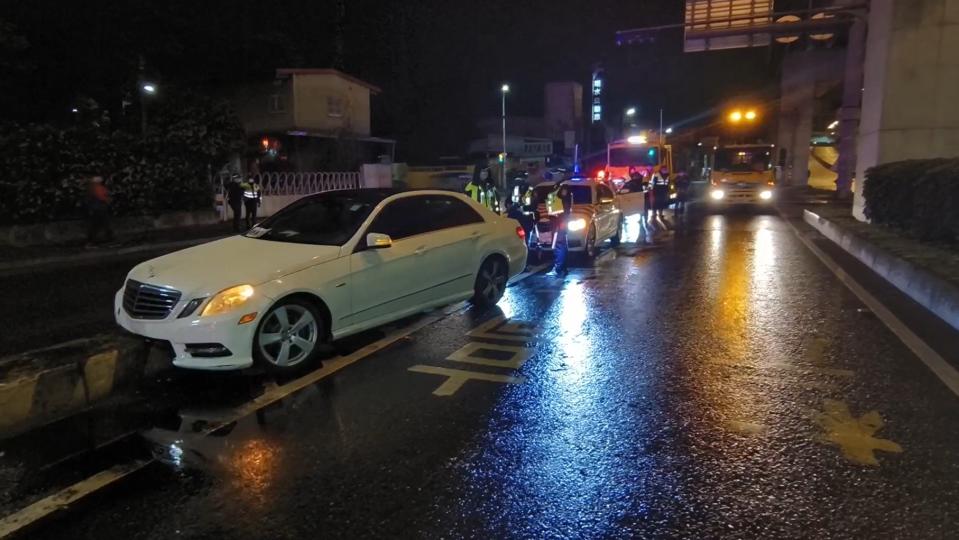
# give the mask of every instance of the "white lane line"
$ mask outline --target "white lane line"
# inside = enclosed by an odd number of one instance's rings
[[[839,266],[831,257],[820,249],[808,238],[787,218],[780,212],[782,218],[792,229],[796,235],[812,253],[816,255],[825,266],[834,273],[839,280],[852,292],[952,391],[954,395],[959,396],[959,372],[946,361],[933,349],[911,330],[885,306]]]
[[[324,361],[323,368],[281,386],[274,386],[253,400],[230,410],[223,417],[202,432],[205,436],[228,424],[237,421],[261,408],[280,400],[349,366],[425,327],[435,323],[469,306],[468,302],[461,302],[389,333],[384,337],[348,355]],[[22,531],[27,527],[113,484],[153,463],[155,458],[124,465],[118,465],[97,473],[49,496],[0,519],[0,539],[7,538]],[[512,284],[518,283],[550,265],[540,265],[513,278]]]

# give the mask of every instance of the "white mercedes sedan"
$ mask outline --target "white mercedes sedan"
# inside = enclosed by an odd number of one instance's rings
[[[440,191],[395,192],[391,190],[365,189],[326,192],[300,199],[244,234],[190,248],[144,262],[133,268],[115,298],[115,316],[119,325],[131,333],[171,343],[176,367],[214,370],[241,369],[257,363],[276,372],[296,372],[318,364],[319,345],[429,309],[467,299],[480,306],[492,306],[501,299],[509,279],[524,270],[527,256],[523,230],[515,221],[494,214],[462,194]]]

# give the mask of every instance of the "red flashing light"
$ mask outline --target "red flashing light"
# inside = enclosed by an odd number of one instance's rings
[[[516,228],[516,233],[518,237],[522,240],[525,240],[526,236],[525,230],[523,227],[519,226],[517,227]]]
[[[605,179],[606,175],[606,171],[605,170],[601,170],[597,172],[596,176],[601,180]]]

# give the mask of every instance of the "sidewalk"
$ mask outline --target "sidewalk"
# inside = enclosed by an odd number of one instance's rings
[[[77,243],[52,246],[15,247],[6,245],[0,245],[0,272],[8,273],[26,271],[49,266],[94,262],[140,252],[178,249],[206,242],[234,234],[230,222],[210,225],[201,225],[179,228],[161,229],[123,239],[117,242],[89,248]]]

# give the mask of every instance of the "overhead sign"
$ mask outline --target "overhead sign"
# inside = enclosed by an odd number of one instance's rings
[[[762,46],[770,45],[771,38],[768,33],[755,33],[750,30],[755,27],[769,26],[773,12],[773,0],[686,0],[684,29],[685,33],[684,52],[691,52]]]

